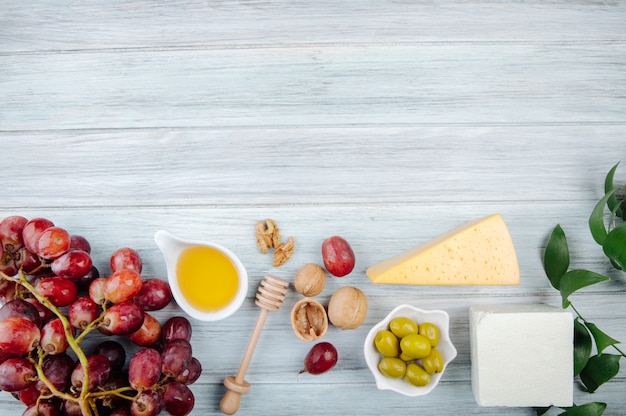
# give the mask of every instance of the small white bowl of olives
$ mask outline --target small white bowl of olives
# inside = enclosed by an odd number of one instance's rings
[[[381,390],[391,390],[407,396],[420,396],[430,393],[438,384],[446,368],[457,355],[457,351],[449,338],[449,314],[442,310],[425,310],[404,304],[395,308],[381,321],[370,330],[364,342],[364,353],[367,364],[375,378],[377,388]]]

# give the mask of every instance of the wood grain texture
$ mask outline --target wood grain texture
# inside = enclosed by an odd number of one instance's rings
[[[252,299],[265,272],[291,280],[302,263],[321,262],[320,241],[331,235],[344,235],[358,255],[355,271],[345,279],[331,278],[318,300],[326,303],[335,289],[350,283],[365,291],[370,306],[364,326],[351,332],[331,327],[325,339],[338,346],[340,360],[336,368],[322,376],[296,375],[310,346],[292,333],[288,313],[300,296],[292,288],[281,310],[269,316],[246,377],[253,388],[242,400],[240,415],[398,414],[479,415],[534,415],[531,408],[479,408],[471,392],[467,308],[478,303],[546,303],[559,306],[560,298],[545,278],[541,258],[550,231],[559,223],[568,235],[573,266],[608,274],[612,280],[586,289],[572,298],[580,311],[616,339],[626,341],[625,275],[611,268],[587,231],[588,216],[601,195],[604,176],[615,163],[626,160],[626,2],[616,1],[421,1],[235,1],[51,0],[39,3],[5,0],[0,7],[0,154],[2,158],[0,216],[46,217],[91,241],[95,263],[106,274],[109,254],[123,245],[138,249],[144,261],[144,276],[165,278],[165,266],[152,237],[158,228],[184,237],[218,241],[238,253],[250,273],[249,297],[236,315],[216,323],[194,322],[193,347],[205,370],[193,389],[197,399],[193,415],[219,414],[223,378],[236,370],[259,312]],[[363,272],[370,265],[434,237],[463,222],[496,212],[502,213],[514,238],[522,275],[520,287],[416,287],[372,285]],[[459,353],[435,392],[416,400],[377,390],[361,352],[368,329],[401,302],[450,312],[452,339]],[[253,234],[255,221],[270,217],[297,240],[294,257],[282,267],[273,269],[270,257],[258,253]],[[605,415],[626,415],[625,369],[591,397],[575,383],[575,402],[604,401],[610,405]],[[24,406],[2,391],[0,410],[19,415]],[[174,304],[154,314],[162,321],[181,312]],[[623,165],[615,178],[626,184]]]

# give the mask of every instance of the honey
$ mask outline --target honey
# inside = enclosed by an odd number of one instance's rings
[[[206,246],[193,246],[185,249],[179,254],[176,272],[180,291],[190,305],[199,310],[207,312],[213,312],[224,308],[235,298],[239,286],[238,273],[234,264],[225,254],[214,248]]]

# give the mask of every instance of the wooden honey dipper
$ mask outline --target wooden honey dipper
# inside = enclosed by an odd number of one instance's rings
[[[220,403],[220,408],[223,413],[227,415],[232,415],[239,410],[241,395],[250,391],[250,384],[244,378],[268,314],[270,311],[274,312],[278,310],[284,299],[288,289],[289,283],[282,279],[269,275],[265,275],[259,286],[256,296],[255,304],[261,308],[259,315],[238,370],[236,376],[226,376],[223,383],[227,389]]]

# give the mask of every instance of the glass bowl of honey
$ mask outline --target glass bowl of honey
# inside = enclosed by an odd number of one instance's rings
[[[164,230],[160,230],[155,233],[154,239],[163,255],[166,265],[168,279],[174,299],[181,309],[193,318],[204,321],[216,321],[226,318],[236,312],[242,304],[247,294],[248,284],[248,277],[246,269],[240,260],[231,250],[217,243],[204,241],[182,239]]]

